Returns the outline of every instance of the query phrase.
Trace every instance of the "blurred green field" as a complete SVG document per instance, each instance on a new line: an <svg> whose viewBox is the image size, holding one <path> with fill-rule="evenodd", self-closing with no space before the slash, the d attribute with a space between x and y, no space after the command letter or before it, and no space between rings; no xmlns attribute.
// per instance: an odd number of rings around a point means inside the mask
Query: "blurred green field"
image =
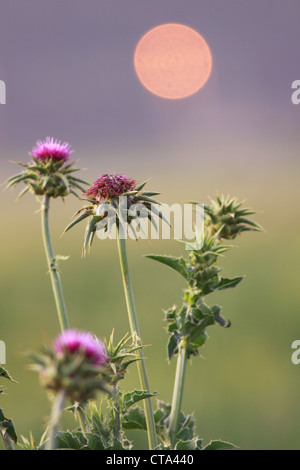
<svg viewBox="0 0 300 470"><path fill-rule="evenodd" d="M265 233L248 233L236 241L237 248L232 249L223 261L224 273L229 276L246 274L246 278L238 288L216 295L214 300L223 306L223 314L232 320L232 328L226 330L216 327L209 329L210 339L202 351L202 358L194 358L192 364L188 366L183 408L188 414L194 410L199 434L205 440L221 438L233 442L243 449L300 449L300 433L298 417L300 409L299 378L300 368L291 363L291 343L300 336L299 300L300 232L298 179L295 171L265 171L248 174L247 179L230 174L221 174L214 178L212 169L207 171L206 180L200 184L195 175L183 184L181 176L161 174L149 183L149 188L158 189L164 185L162 200L168 202L182 202L194 199L204 202L218 189L247 200L247 204L262 212L255 219L267 229ZM29 429L37 438L43 432L46 418L49 412L49 403L35 373L27 370L27 360L23 353L56 335L58 326L40 234L40 217L33 213L38 207L32 196L28 195L16 204L16 191L1 193L1 290L0 339L7 343L7 367L19 384L6 384L6 394L0 398L0 405L14 422L19 436L29 434ZM61 263L63 285L72 326L92 331L101 336L108 336L114 327L116 339L129 330L115 242L95 240L91 255L82 261L81 252L84 225L79 226L63 237L59 238L70 217L81 204L70 198L65 205L55 200L52 212L53 239L56 253L71 256L68 261ZM142 241L137 244L129 241L129 254L143 343L152 345L146 350L148 369L152 390L159 392L159 399L171 401L175 362L168 366L165 349L167 337L164 331L162 309L181 302L181 295L184 282L175 272L142 257L147 253L182 253L182 247L175 241ZM122 384L125 389L132 389L139 384L134 366ZM146 440L137 433L137 447L144 448Z"/></svg>

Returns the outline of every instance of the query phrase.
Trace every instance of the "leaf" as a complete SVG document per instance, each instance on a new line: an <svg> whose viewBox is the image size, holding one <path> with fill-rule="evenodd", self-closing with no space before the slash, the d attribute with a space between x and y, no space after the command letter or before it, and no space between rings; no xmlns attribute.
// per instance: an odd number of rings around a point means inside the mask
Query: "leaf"
<svg viewBox="0 0 300 470"><path fill-rule="evenodd" d="M158 210L154 204L152 204L145 202L145 206L149 209L148 210L152 212L156 215L163 221L168 225L171 227L170 221L163 215L162 211Z"/></svg>
<svg viewBox="0 0 300 470"><path fill-rule="evenodd" d="M71 181L77 181L75 182L80 183L86 185L90 185L89 183L83 180L76 177L70 176L67 178Z"/></svg>
<svg viewBox="0 0 300 470"><path fill-rule="evenodd" d="M228 328L232 325L231 324L230 320L227 321L220 315L221 309L219 306L213 306L211 309L214 316L215 322L219 324L221 327Z"/></svg>
<svg viewBox="0 0 300 470"><path fill-rule="evenodd" d="M138 390L134 390L134 391L126 393L124 396L124 405L126 410L130 408L132 406L139 401L152 397L157 395L157 392L151 393L146 391Z"/></svg>
<svg viewBox="0 0 300 470"><path fill-rule="evenodd" d="M97 223L101 220L101 217L97 216L92 216L91 220L88 223L86 229L84 242L83 251L83 255L85 256L88 250L91 246L93 240L93 236L96 230Z"/></svg>
<svg viewBox="0 0 300 470"><path fill-rule="evenodd" d="M56 435L56 448L59 449L68 449L79 450L82 448L82 444L83 444L79 438L78 440L78 433L74 433L70 431L65 431L67 432L58 432Z"/></svg>
<svg viewBox="0 0 300 470"><path fill-rule="evenodd" d="M127 440L123 441L123 443L116 439L115 438L111 446L107 447L106 451L107 450L129 450L131 447L131 443Z"/></svg>
<svg viewBox="0 0 300 470"><path fill-rule="evenodd" d="M169 418L171 411L171 405L164 402L160 400L157 400L157 405L159 407L155 410L154 417L155 423L159 426L160 426L164 425L166 420Z"/></svg>
<svg viewBox="0 0 300 470"><path fill-rule="evenodd" d="M191 415L185 416L183 412L180 413L179 422L179 428L177 434L177 439L179 439L183 441L187 441L192 440L194 436L195 426L195 419L193 415Z"/></svg>
<svg viewBox="0 0 300 470"><path fill-rule="evenodd" d="M25 187L19 194L17 199L19 199L23 196L28 192L30 188L29 186L25 186Z"/></svg>
<svg viewBox="0 0 300 470"><path fill-rule="evenodd" d="M159 195L162 193L156 192L143 192L143 195L146 196L150 197Z"/></svg>
<svg viewBox="0 0 300 470"><path fill-rule="evenodd" d="M5 417L3 413L2 409L0 409L0 430L2 427L4 439L5 439L5 434L7 434L16 444L17 442L17 436L15 430L15 428L13 422Z"/></svg>
<svg viewBox="0 0 300 470"><path fill-rule="evenodd" d="M123 427L124 429L147 430L147 429L144 410L142 408L138 407L133 407L135 408L132 408L127 412L123 415Z"/></svg>
<svg viewBox="0 0 300 470"><path fill-rule="evenodd" d="M219 440L213 440L215 441L211 441L207 446L202 449L205 450L234 450L238 448L234 445L228 442L226 442Z"/></svg>
<svg viewBox="0 0 300 470"><path fill-rule="evenodd" d="M222 278L221 279L218 284L216 288L218 290L223 290L229 288L233 288L237 286L244 278L243 276L241 277L237 277L232 279Z"/></svg>
<svg viewBox="0 0 300 470"><path fill-rule="evenodd" d="M146 255L146 257L157 261L168 266L176 271L180 274L186 279L188 279L188 272L186 264L186 262L183 257L177 258L168 256L160 255Z"/></svg>
<svg viewBox="0 0 300 470"><path fill-rule="evenodd" d="M141 191L147 183L149 180L147 180L135 188L136 191Z"/></svg>
<svg viewBox="0 0 300 470"><path fill-rule="evenodd" d="M23 172L24 173L20 173L12 176L8 179L2 184L7 184L13 181L14 180L18 179L23 176L24 176L25 173Z"/></svg>
<svg viewBox="0 0 300 470"><path fill-rule="evenodd" d="M165 314L165 320L169 322L174 322L172 321L176 320L176 313L177 307L175 304L174 306L170 308L164 312Z"/></svg>
<svg viewBox="0 0 300 470"><path fill-rule="evenodd" d="M185 441L180 440L176 443L175 450L202 450L202 440L198 439L198 437L195 437L195 438L191 440Z"/></svg>
<svg viewBox="0 0 300 470"><path fill-rule="evenodd" d="M74 226L81 221L88 217L93 213L91 212L85 212L82 214L77 218L73 221L65 228L64 233L71 229Z"/></svg>
<svg viewBox="0 0 300 470"><path fill-rule="evenodd" d="M5 378L12 382L17 383L11 376L7 370L0 366L0 378Z"/></svg>
<svg viewBox="0 0 300 470"><path fill-rule="evenodd" d="M170 361L176 353L178 349L178 342L179 342L178 338L176 338L175 334L172 334L169 339L167 347L168 359Z"/></svg>
<svg viewBox="0 0 300 470"><path fill-rule="evenodd" d="M145 193L143 193L139 196L136 196L135 199L137 201L147 201L145 202L153 204L162 205L159 202L152 198L145 195Z"/></svg>
<svg viewBox="0 0 300 470"><path fill-rule="evenodd" d="M72 180L71 182L68 177L68 180L70 184L70 186L74 187L78 189L82 192L84 193L84 188L82 188L82 186L78 183L77 182Z"/></svg>
<svg viewBox="0 0 300 470"><path fill-rule="evenodd" d="M87 447L85 447L85 450L105 450L105 448L104 446L100 435L93 433L86 433L87 445Z"/></svg>
<svg viewBox="0 0 300 470"><path fill-rule="evenodd" d="M248 228L248 230L250 230L263 231L263 227L259 224L249 219L241 217L239 217L236 219L236 223L242 223L250 226L254 228L250 229L252 228ZM252 213L250 212L249 212L248 215ZM254 213L256 212L251 212Z"/></svg>
<svg viewBox="0 0 300 470"><path fill-rule="evenodd" d="M207 339L207 333L203 330L196 335L192 335L190 340L191 342L191 346L193 347L197 347L197 348L202 346L206 343Z"/></svg>
<svg viewBox="0 0 300 470"><path fill-rule="evenodd" d="M37 178L37 177L34 173L30 173L24 172L26 173L20 173L20 174L15 176L15 177L10 178L7 182L6 189L10 188L10 187L23 181L27 179L32 180L36 180ZM9 180L9 184L8 182Z"/></svg>

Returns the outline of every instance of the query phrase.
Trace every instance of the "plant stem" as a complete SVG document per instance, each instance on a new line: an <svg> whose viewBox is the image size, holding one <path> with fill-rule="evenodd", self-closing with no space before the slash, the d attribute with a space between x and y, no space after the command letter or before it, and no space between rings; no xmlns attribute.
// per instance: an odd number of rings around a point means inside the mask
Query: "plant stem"
<svg viewBox="0 0 300 470"><path fill-rule="evenodd" d="M57 264L52 245L50 232L49 225L49 217L50 197L47 195L45 195L41 206L42 220L42 227L43 239L46 255L48 267L51 279L51 282L55 300L58 316L60 324L61 330L69 329L69 325L67 313L60 279Z"/></svg>
<svg viewBox="0 0 300 470"><path fill-rule="evenodd" d="M113 397L112 401L114 424L113 430L114 432L114 437L116 441L120 441L121 436L120 429L120 415L119 394L119 390L117 386L114 386L112 391Z"/></svg>
<svg viewBox="0 0 300 470"><path fill-rule="evenodd" d="M84 405L81 403L80 403L77 410L77 415L79 423L83 435L86 439L86 417L84 411Z"/></svg>
<svg viewBox="0 0 300 470"><path fill-rule="evenodd" d="M10 437L6 431L6 429L1 429L0 427L0 432L2 435L3 442L6 450L15 450L15 447L13 441Z"/></svg>
<svg viewBox="0 0 300 470"><path fill-rule="evenodd" d="M55 438L57 431L58 426L62 415L65 399L66 398L65 391L61 390L57 394L54 400L49 421L48 434L48 439L46 443L46 450L55 450L56 447L55 442Z"/></svg>
<svg viewBox="0 0 300 470"><path fill-rule="evenodd" d="M118 247L123 283L126 302L130 326L131 334L136 336L137 338L138 345L142 345L140 337L140 334L135 306L131 281L127 256L126 243L125 238L120 238L119 230L117 230L117 237ZM157 445L157 440L152 403L150 398L144 399L145 414L148 436L149 448L154 449ZM137 364L140 381L142 389L150 393L150 390L143 350L141 349L138 353L140 359Z"/></svg>
<svg viewBox="0 0 300 470"><path fill-rule="evenodd" d="M185 376L187 357L187 349L188 343L187 338L183 338L179 345L179 349L174 387L173 395L171 412L170 416L169 435L172 447L174 447L176 443L176 438L178 430L179 420L182 402Z"/></svg>

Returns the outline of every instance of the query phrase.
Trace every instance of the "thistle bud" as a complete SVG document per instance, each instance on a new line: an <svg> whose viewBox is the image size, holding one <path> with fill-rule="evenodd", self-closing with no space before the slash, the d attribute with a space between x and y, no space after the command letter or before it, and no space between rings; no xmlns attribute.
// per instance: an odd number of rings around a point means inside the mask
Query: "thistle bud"
<svg viewBox="0 0 300 470"><path fill-rule="evenodd" d="M242 202L240 202L235 198L217 196L216 200L212 201L211 205L205 206L205 212L208 217L207 222L212 234L216 234L218 231L218 237L221 239L234 239L241 233L247 231L262 231L262 227L252 220L247 217L256 213L248 208L242 208Z"/></svg>
<svg viewBox="0 0 300 470"><path fill-rule="evenodd" d="M111 385L116 385L120 380L124 379L125 375L129 366L140 359L138 352L144 347L140 343L139 337L138 339L136 335L130 337L126 334L119 342L115 347L114 343L114 330L109 339L107 346L107 350L109 358L111 372L109 376ZM131 345L129 343L131 339Z"/></svg>

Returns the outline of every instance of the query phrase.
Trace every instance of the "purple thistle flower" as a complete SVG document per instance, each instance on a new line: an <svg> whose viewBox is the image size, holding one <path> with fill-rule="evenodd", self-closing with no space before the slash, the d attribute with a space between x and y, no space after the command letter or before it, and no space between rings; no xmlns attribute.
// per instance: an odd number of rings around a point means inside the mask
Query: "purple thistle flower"
<svg viewBox="0 0 300 470"><path fill-rule="evenodd" d="M103 174L98 178L86 192L86 195L91 198L98 201L100 203L107 200L110 200L115 197L118 197L127 192L134 190L136 186L137 182L136 180L129 178L124 175L112 174L114 175Z"/></svg>
<svg viewBox="0 0 300 470"><path fill-rule="evenodd" d="M48 137L44 141L40 140L37 141L36 146L32 150L31 154L35 159L43 161L49 159L56 161L65 162L69 160L70 156L73 151L70 146L66 141L62 143L56 139Z"/></svg>
<svg viewBox="0 0 300 470"><path fill-rule="evenodd" d="M54 347L56 354L68 353L72 355L78 353L84 354L86 358L92 361L93 365L99 366L108 362L108 358L105 346L103 342L97 338L94 338L92 334L87 332L79 331L74 329L72 330L67 330L62 333L58 336L54 342Z"/></svg>

